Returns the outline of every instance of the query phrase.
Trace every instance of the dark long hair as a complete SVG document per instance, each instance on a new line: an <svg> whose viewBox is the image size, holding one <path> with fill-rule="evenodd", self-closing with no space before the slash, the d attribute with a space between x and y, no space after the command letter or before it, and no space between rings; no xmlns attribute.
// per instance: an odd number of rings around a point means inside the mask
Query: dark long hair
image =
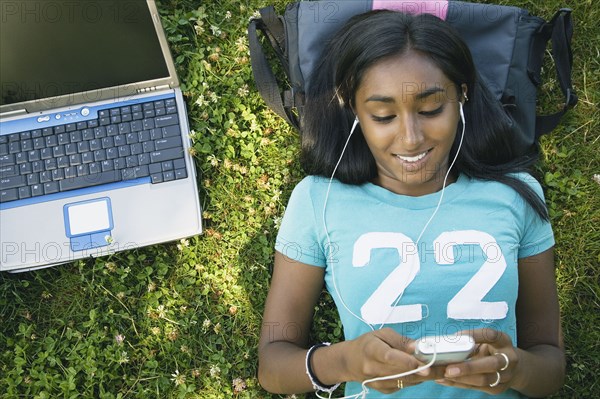
<svg viewBox="0 0 600 399"><path fill-rule="evenodd" d="M436 17L428 14L414 16L392 11L374 11L353 17L327 44L320 61L310 79L302 122L302 165L306 173L330 177L339 158L355 117L352 109L355 94L367 69L383 59L400 55L410 49L428 57L456 86L457 93L461 93L461 85L466 84L469 99L464 106L466 124L464 141L452 172L458 174L463 173L470 177L501 182L515 189L533 208L541 218L548 220L547 210L544 203L528 185L510 174L528 171L537 159L537 148L532 148L526 155L516 156L510 121L499 103L482 83L478 75L469 49L459 35L450 25ZM359 125L352 136L334 177L347 184L364 184L377 176L377 167ZM460 137L458 133L449 158L453 159Z"/></svg>

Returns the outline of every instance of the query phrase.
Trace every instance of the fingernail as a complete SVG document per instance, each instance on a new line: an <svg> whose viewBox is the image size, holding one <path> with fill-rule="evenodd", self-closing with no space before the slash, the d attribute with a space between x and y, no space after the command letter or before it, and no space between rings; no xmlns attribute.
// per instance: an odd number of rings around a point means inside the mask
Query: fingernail
<svg viewBox="0 0 600 399"><path fill-rule="evenodd" d="M459 375L460 373L460 369L456 367L451 367L446 370L446 377L455 377Z"/></svg>
<svg viewBox="0 0 600 399"><path fill-rule="evenodd" d="M425 376L429 376L430 372L430 369L428 368L423 370L422 370L417 373L418 375Z"/></svg>
<svg viewBox="0 0 600 399"><path fill-rule="evenodd" d="M446 380L444 379L438 379L434 381L437 383L440 384L446 384Z"/></svg>

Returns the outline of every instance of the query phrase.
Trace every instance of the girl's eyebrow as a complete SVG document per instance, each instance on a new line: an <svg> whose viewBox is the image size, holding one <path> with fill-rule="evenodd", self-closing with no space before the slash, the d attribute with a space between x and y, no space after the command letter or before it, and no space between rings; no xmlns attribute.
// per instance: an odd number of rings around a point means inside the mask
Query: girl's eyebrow
<svg viewBox="0 0 600 399"><path fill-rule="evenodd" d="M431 87L420 92L415 95L415 100L421 100L432 95L436 93L442 92L446 91L440 87ZM395 103L396 101L394 97L375 94L366 99L365 102L372 102Z"/></svg>
<svg viewBox="0 0 600 399"><path fill-rule="evenodd" d="M415 99L420 100L425 98L436 93L442 92L446 91L443 88L439 87L432 87L430 88L425 90L417 94L416 93Z"/></svg>

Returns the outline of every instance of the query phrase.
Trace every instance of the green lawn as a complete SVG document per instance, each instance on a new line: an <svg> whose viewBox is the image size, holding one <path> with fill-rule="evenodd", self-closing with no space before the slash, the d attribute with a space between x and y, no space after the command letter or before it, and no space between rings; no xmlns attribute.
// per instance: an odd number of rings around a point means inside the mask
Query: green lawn
<svg viewBox="0 0 600 399"><path fill-rule="evenodd" d="M299 136L263 104L253 85L245 25L258 8L271 3L267 0L162 0L160 8L188 105L205 225L203 236L23 274L0 274L0 398L272 398L260 388L256 379L258 334L264 300L269 286L274 238L290 192L302 175L297 161ZM600 390L596 371L600 370L600 176L596 182L593 175L600 174L600 27L600 2L588 0L513 1L503 2L528 8L534 14L548 18L561 6L571 6L576 24L574 39L574 80L580 102L557 130L542 139L543 158L539 165L556 237L556 264L568 365L566 385L555 398L598 398ZM328 296L324 295L317 311L316 340L340 340L340 327ZM542 95L542 108L549 111L561 99L553 93ZM554 81L553 71L544 71L549 83ZM278 11L285 9L279 0Z"/></svg>

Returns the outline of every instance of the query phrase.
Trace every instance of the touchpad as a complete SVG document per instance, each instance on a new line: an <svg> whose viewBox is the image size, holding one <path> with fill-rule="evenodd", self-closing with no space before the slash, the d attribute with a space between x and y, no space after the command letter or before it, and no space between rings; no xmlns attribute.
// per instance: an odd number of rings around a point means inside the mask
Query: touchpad
<svg viewBox="0 0 600 399"><path fill-rule="evenodd" d="M64 211L66 236L71 239L71 249L74 251L104 246L110 244L110 232L113 228L112 212L110 199L105 197L92 200L78 202L65 205Z"/></svg>

